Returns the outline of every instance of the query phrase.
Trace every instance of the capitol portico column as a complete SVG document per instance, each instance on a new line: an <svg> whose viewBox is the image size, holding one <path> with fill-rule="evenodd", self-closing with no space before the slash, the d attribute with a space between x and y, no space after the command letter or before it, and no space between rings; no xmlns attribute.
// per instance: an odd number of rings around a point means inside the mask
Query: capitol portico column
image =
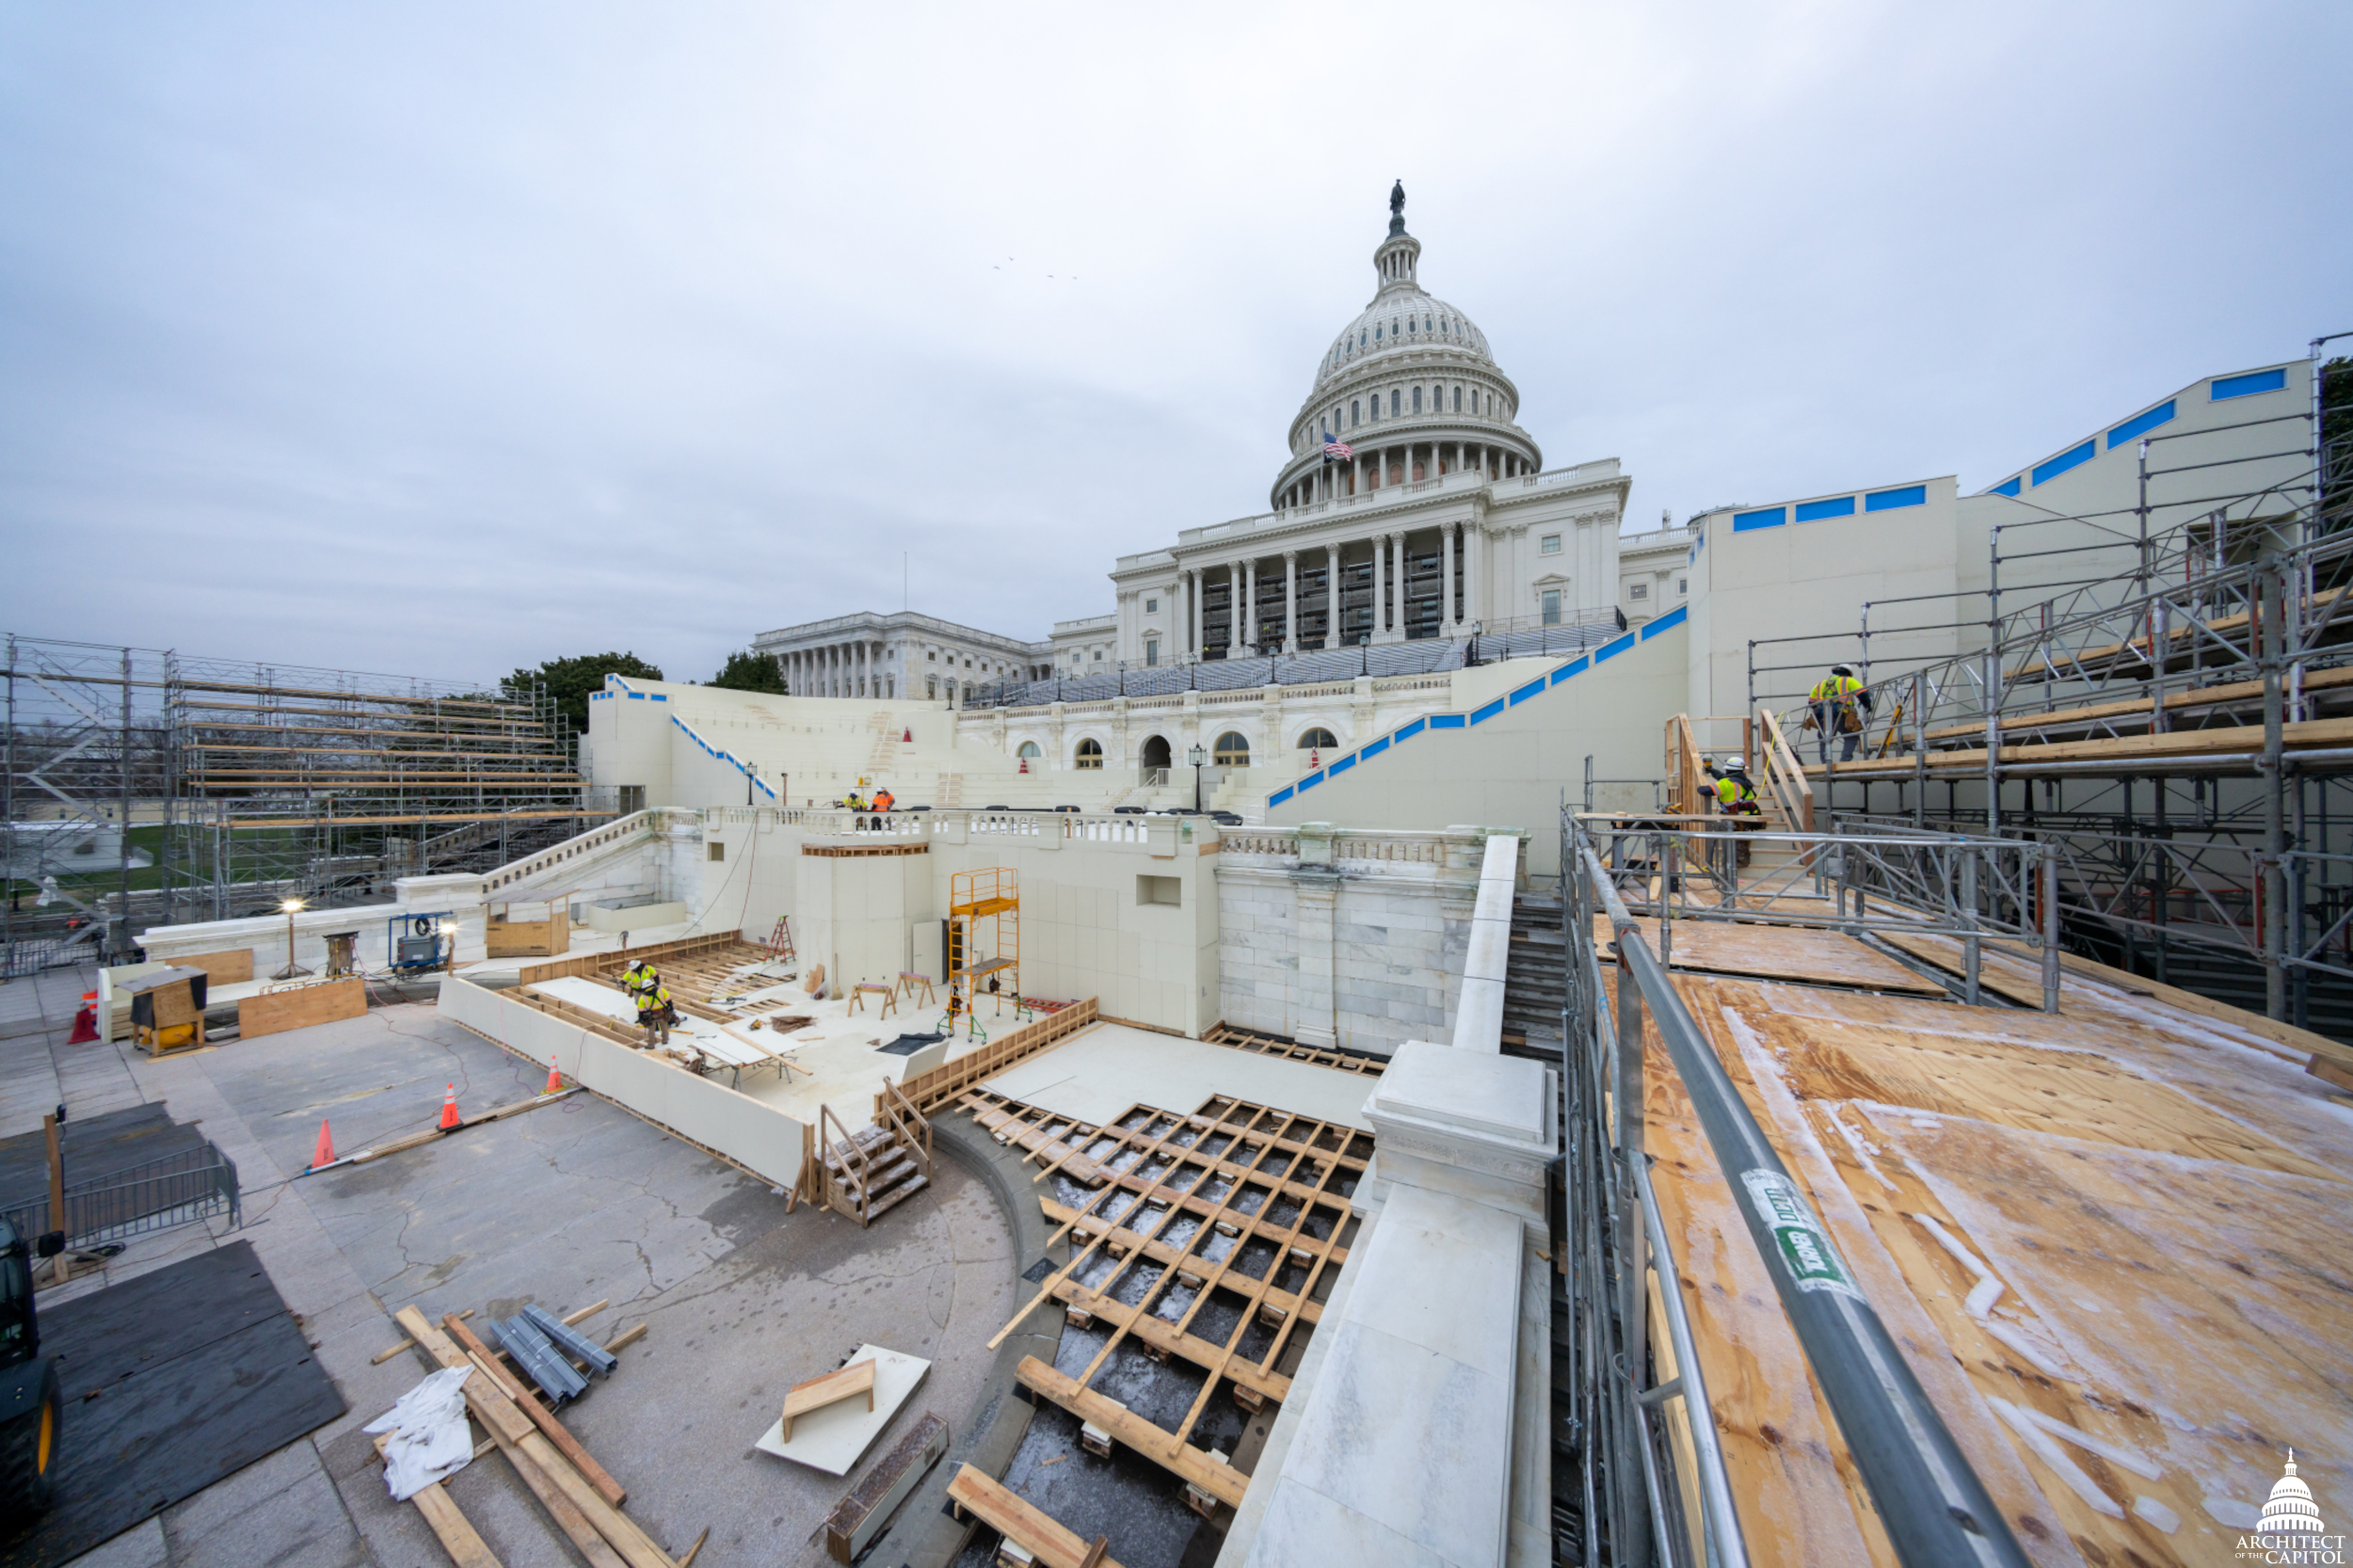
<svg viewBox="0 0 2353 1568"><path fill-rule="evenodd" d="M1246 564L1246 608L1248 616L1247 631L1244 641L1249 651L1255 655L1257 648L1260 631L1257 610L1257 557L1253 557Z"/></svg>
<svg viewBox="0 0 2353 1568"><path fill-rule="evenodd" d="M1406 534L1401 531L1393 536L1395 554L1392 569L1392 587L1393 600L1392 613L1393 630L1397 640L1403 641L1406 634L1406 607L1405 589L1406 559Z"/></svg>
<svg viewBox="0 0 2353 1568"><path fill-rule="evenodd" d="M1238 657L1241 639L1242 613L1242 566L1239 559L1228 564L1229 592L1228 657Z"/></svg>
<svg viewBox="0 0 2353 1568"><path fill-rule="evenodd" d="M1455 630L1455 524L1450 522L1441 525L1441 594L1439 625L1441 635L1451 637Z"/></svg>
<svg viewBox="0 0 2353 1568"><path fill-rule="evenodd" d="M1372 590L1368 641L1372 644L1381 641L1384 631L1385 599L1383 586L1385 576L1387 536L1375 534L1371 539L1373 554Z"/></svg>
<svg viewBox="0 0 2353 1568"><path fill-rule="evenodd" d="M1283 651L1287 656L1298 652L1297 639L1298 627L1297 613L1297 566L1298 552L1294 550L1285 552L1285 608Z"/></svg>
<svg viewBox="0 0 2353 1568"><path fill-rule="evenodd" d="M1334 543L1327 546L1326 631L1323 645L1327 649L1343 647L1341 608L1342 600L1339 544Z"/></svg>

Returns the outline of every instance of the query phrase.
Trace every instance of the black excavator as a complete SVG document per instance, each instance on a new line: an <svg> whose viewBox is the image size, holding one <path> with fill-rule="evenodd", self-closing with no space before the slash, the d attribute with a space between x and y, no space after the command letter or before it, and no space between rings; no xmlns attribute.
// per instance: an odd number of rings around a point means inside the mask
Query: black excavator
<svg viewBox="0 0 2353 1568"><path fill-rule="evenodd" d="M59 1381L55 1360L40 1355L30 1248L5 1218L0 1220L0 1540L11 1536L43 1512L52 1501L62 1412Z"/></svg>

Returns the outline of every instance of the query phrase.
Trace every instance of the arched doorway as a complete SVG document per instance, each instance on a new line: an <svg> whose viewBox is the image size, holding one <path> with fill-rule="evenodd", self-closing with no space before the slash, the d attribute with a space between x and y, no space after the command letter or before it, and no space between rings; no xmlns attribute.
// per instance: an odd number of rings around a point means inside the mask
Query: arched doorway
<svg viewBox="0 0 2353 1568"><path fill-rule="evenodd" d="M1140 756L1143 782L1167 782L1168 770L1172 767L1171 748L1167 739L1159 735L1152 735L1144 742Z"/></svg>

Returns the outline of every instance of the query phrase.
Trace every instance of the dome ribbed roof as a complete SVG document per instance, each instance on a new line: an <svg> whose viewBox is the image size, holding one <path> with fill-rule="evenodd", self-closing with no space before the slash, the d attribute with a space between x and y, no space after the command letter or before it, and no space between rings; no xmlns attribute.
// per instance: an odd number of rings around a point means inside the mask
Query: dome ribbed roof
<svg viewBox="0 0 2353 1568"><path fill-rule="evenodd" d="M1315 381L1318 390L1357 366L1400 353L1452 350L1492 366L1495 362L1483 333L1457 308L1410 283L1386 286L1328 347Z"/></svg>

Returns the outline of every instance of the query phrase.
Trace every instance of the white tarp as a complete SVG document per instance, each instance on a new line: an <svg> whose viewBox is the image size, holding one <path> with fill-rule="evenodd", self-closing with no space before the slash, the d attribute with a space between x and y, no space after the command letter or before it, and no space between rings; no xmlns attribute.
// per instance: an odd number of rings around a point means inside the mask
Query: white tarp
<svg viewBox="0 0 2353 1568"><path fill-rule="evenodd" d="M392 1498L405 1501L420 1490L464 1468L473 1452L462 1384L472 1369L460 1368L437 1370L403 1396L387 1414L362 1429L369 1433L390 1433L383 1451L385 1476Z"/></svg>

